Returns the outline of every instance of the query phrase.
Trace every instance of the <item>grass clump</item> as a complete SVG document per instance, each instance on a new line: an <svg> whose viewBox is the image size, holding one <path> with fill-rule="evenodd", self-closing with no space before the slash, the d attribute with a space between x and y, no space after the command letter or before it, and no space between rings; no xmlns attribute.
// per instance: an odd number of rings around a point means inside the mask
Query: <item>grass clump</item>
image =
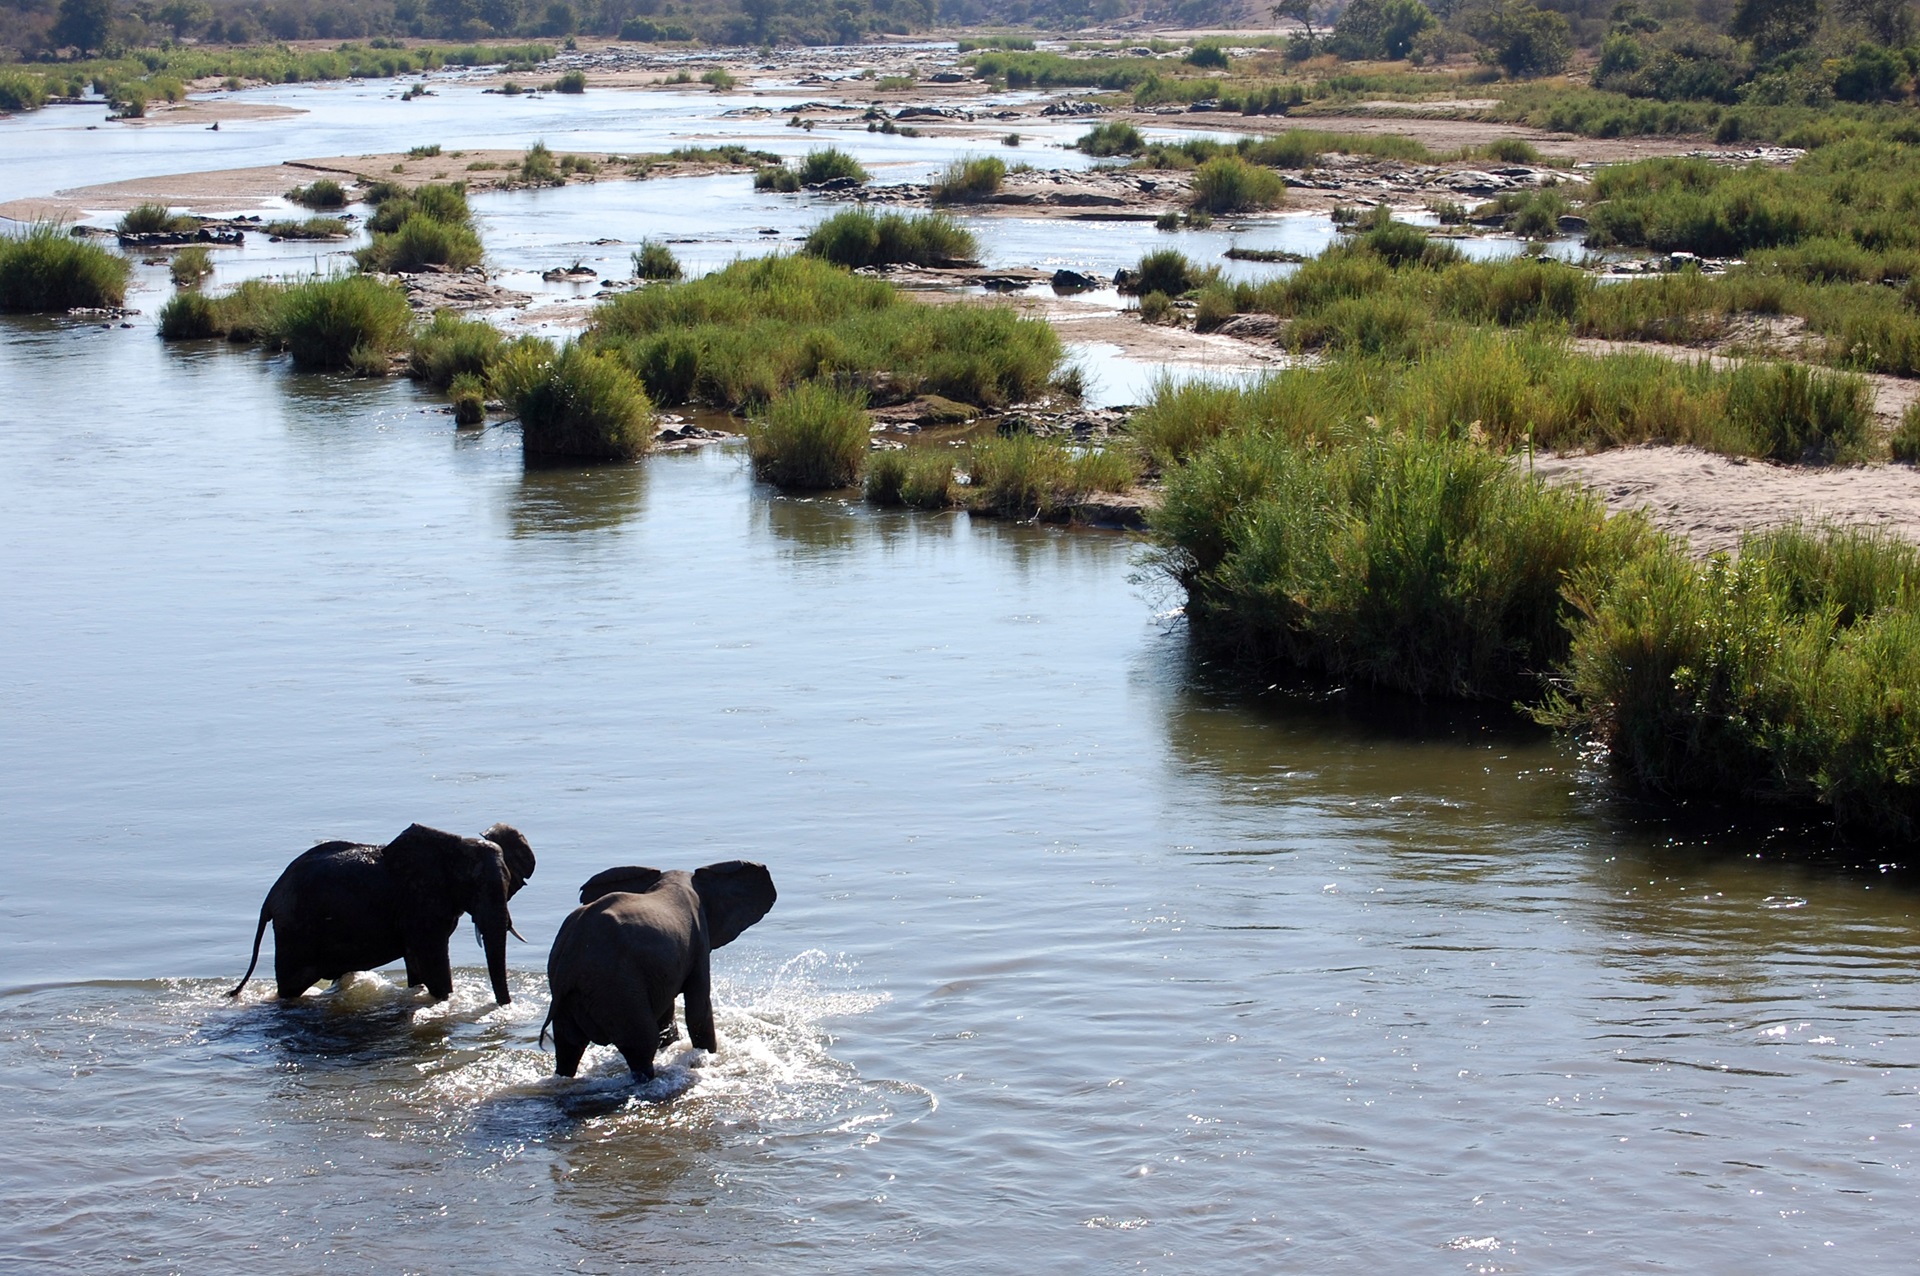
<svg viewBox="0 0 1920 1276"><path fill-rule="evenodd" d="M314 217L299 221L283 220L267 223L262 229L269 236L285 240L325 240L345 237L349 231L346 222L338 218Z"/></svg>
<svg viewBox="0 0 1920 1276"><path fill-rule="evenodd" d="M1216 214L1262 210L1278 207L1285 202L1285 184L1276 173L1236 156L1221 156L1202 163L1195 175L1189 197L1190 208Z"/></svg>
<svg viewBox="0 0 1920 1276"><path fill-rule="evenodd" d="M577 70L564 73L550 85L552 91L563 94L576 95L585 93L587 86L587 80L584 72Z"/></svg>
<svg viewBox="0 0 1920 1276"><path fill-rule="evenodd" d="M767 164L756 169L753 176L753 186L756 191L770 191L776 193L797 193L801 188L800 176L795 170L782 164Z"/></svg>
<svg viewBox="0 0 1920 1276"><path fill-rule="evenodd" d="M345 188L337 181L331 178L322 178L304 186L298 186L287 191L285 197L291 202L316 210L344 208L349 201Z"/></svg>
<svg viewBox="0 0 1920 1276"><path fill-rule="evenodd" d="M906 447L873 452L868 458L865 485L865 498L875 504L925 510L945 509L952 503L955 468L953 456L947 451L924 447Z"/></svg>
<svg viewBox="0 0 1920 1276"><path fill-rule="evenodd" d="M630 255L635 278L656 281L672 281L681 279L684 273L681 265L668 246L660 241L648 239L642 241L640 248Z"/></svg>
<svg viewBox="0 0 1920 1276"><path fill-rule="evenodd" d="M479 264L483 254L479 238L469 226L448 224L416 213L392 233L376 235L372 243L356 252L356 261L362 270L383 273L415 273L427 265L462 269Z"/></svg>
<svg viewBox="0 0 1920 1276"><path fill-rule="evenodd" d="M1060 441L1022 432L977 440L969 447L969 501L974 507L1017 519L1044 519L1061 516L1095 492L1128 490L1137 480L1139 471L1125 452L1078 449Z"/></svg>
<svg viewBox="0 0 1920 1276"><path fill-rule="evenodd" d="M1141 295L1160 293L1170 298L1182 296L1217 277L1218 271L1198 267L1182 253L1175 249L1161 249L1145 254L1134 269L1120 284L1121 290Z"/></svg>
<svg viewBox="0 0 1920 1276"><path fill-rule="evenodd" d="M1341 447L1315 447L1270 433L1237 431L1222 435L1168 477L1165 504L1154 520L1168 571L1187 589L1189 619L1202 642L1251 665L1421 695L1504 700L1532 693L1568 651L1573 607L1562 594L1568 579L1617 570L1653 543L1639 518L1608 518L1598 497L1572 489L1548 487L1471 443L1378 434Z"/></svg>
<svg viewBox="0 0 1920 1276"><path fill-rule="evenodd" d="M163 306L159 314L159 334L164 341L209 339L224 333L216 301L196 290L177 291Z"/></svg>
<svg viewBox="0 0 1920 1276"><path fill-rule="evenodd" d="M169 263L169 272L172 282L179 288L197 288L213 270L210 250L204 246L195 245L181 249L173 255Z"/></svg>
<svg viewBox="0 0 1920 1276"><path fill-rule="evenodd" d="M1051 327L1002 307L975 305L923 306L904 302L895 288L880 280L853 275L820 259L802 255L744 260L696 280L650 287L614 298L598 308L590 338L603 347L617 349L660 404L698 400L729 409L757 405L800 380L823 379L894 402L929 392L981 407L995 407L1044 395L1063 350Z"/></svg>
<svg viewBox="0 0 1920 1276"><path fill-rule="evenodd" d="M848 181L861 185L869 180L869 173L853 156L830 146L809 151L799 164L798 176L802 186L814 186L829 182Z"/></svg>
<svg viewBox="0 0 1920 1276"><path fill-rule="evenodd" d="M973 234L944 214L918 215L892 212L876 213L864 208L852 208L836 213L814 227L801 251L848 268L899 263L940 266L969 262L978 251Z"/></svg>
<svg viewBox="0 0 1920 1276"><path fill-rule="evenodd" d="M725 69L720 67L715 67L703 73L699 78L700 82L707 84L716 92L727 92L737 87L738 79Z"/></svg>
<svg viewBox="0 0 1920 1276"><path fill-rule="evenodd" d="M553 154L543 141L537 141L524 153L519 169L519 181L523 184L533 186L550 186L564 184L565 178Z"/></svg>
<svg viewBox="0 0 1920 1276"><path fill-rule="evenodd" d="M500 359L492 382L521 421L524 453L529 459L626 460L640 455L650 445L655 412L642 384L618 359L573 341L556 352L538 339L514 344Z"/></svg>
<svg viewBox="0 0 1920 1276"><path fill-rule="evenodd" d="M1895 462L1920 466L1920 403L1909 405L1903 413L1900 421L1891 434L1889 442L1890 455Z"/></svg>
<svg viewBox="0 0 1920 1276"><path fill-rule="evenodd" d="M371 371L377 366L384 371L386 357L407 347L412 318L402 289L359 274L303 281L287 287L274 304L271 325L272 337L292 354L295 366L303 369Z"/></svg>
<svg viewBox="0 0 1920 1276"><path fill-rule="evenodd" d="M78 308L113 308L123 304L130 268L125 258L102 247L71 237L55 225L42 223L19 235L0 234L0 312L55 313Z"/></svg>
<svg viewBox="0 0 1920 1276"><path fill-rule="evenodd" d="M816 490L848 487L859 481L869 448L869 428L863 396L817 381L808 381L770 397L763 409L748 420L747 433L749 455L756 478L783 488Z"/></svg>
<svg viewBox="0 0 1920 1276"><path fill-rule="evenodd" d="M1108 121L1095 126L1075 143L1076 148L1087 154L1097 157L1109 157L1121 155L1138 155L1146 149L1146 141L1136 126L1123 121Z"/></svg>
<svg viewBox="0 0 1920 1276"><path fill-rule="evenodd" d="M486 383L482 377L473 373L461 373L453 379L448 388L450 401L457 426L472 426L484 424L485 419Z"/></svg>
<svg viewBox="0 0 1920 1276"><path fill-rule="evenodd" d="M1749 537L1735 561L1721 556L1701 565L1673 553L1647 556L1627 566L1603 597L1592 599L1568 660L1567 691L1540 714L1547 721L1584 732L1605 746L1614 765L1637 784L1665 795L1828 809L1843 831L1875 838L1911 838L1920 824L1920 721L1909 702L1920 681L1920 550L1875 533L1792 528Z"/></svg>
<svg viewBox="0 0 1920 1276"><path fill-rule="evenodd" d="M442 310L435 313L431 321L413 334L409 352L409 374L437 388L447 388L461 375L484 376L503 348L505 340L498 328L481 320L465 318L450 310Z"/></svg>
<svg viewBox="0 0 1920 1276"><path fill-rule="evenodd" d="M377 235L396 231L410 219L419 216L448 225L471 226L471 213L462 183L424 185L409 191L393 183L381 182L369 190L368 201L377 207L367 223L369 231Z"/></svg>
<svg viewBox="0 0 1920 1276"><path fill-rule="evenodd" d="M164 205L156 203L143 203L126 212L115 226L118 235L191 234L201 225L199 218L183 214L175 214Z"/></svg>
<svg viewBox="0 0 1920 1276"><path fill-rule="evenodd" d="M964 156L953 160L931 185L930 196L934 203L984 202L1000 190L1007 171L1004 161L992 156Z"/></svg>

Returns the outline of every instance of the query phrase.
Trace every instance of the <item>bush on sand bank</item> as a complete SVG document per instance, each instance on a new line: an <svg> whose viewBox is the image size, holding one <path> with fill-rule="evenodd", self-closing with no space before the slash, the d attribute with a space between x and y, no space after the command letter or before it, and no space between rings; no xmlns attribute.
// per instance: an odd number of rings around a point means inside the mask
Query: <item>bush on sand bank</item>
<svg viewBox="0 0 1920 1276"><path fill-rule="evenodd" d="M117 253L72 237L50 223L33 226L24 235L0 235L0 312L57 313L78 308L113 308L124 303L130 267L126 259Z"/></svg>

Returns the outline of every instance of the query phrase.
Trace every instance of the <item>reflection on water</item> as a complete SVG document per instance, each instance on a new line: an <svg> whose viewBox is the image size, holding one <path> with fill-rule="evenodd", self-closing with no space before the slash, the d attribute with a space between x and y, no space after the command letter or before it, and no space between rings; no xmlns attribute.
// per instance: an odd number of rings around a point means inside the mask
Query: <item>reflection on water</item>
<svg viewBox="0 0 1920 1276"><path fill-rule="evenodd" d="M616 530L638 518L644 510L650 469L644 464L583 466L574 464L528 462L511 493L509 516L513 537L598 533Z"/></svg>

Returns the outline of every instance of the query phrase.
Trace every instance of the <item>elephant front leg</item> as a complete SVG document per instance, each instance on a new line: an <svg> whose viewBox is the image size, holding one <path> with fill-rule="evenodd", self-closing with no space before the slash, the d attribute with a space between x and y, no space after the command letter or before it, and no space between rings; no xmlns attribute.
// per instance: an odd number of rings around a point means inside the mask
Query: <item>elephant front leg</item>
<svg viewBox="0 0 1920 1276"><path fill-rule="evenodd" d="M434 1000L446 1000L451 996L452 984L449 953L444 944L436 948L410 947L404 956L409 987L425 984Z"/></svg>
<svg viewBox="0 0 1920 1276"><path fill-rule="evenodd" d="M710 983L710 966L703 959L690 976L683 990L687 1028L691 1043L697 1048L712 1052L718 1052L718 1042L714 1024Z"/></svg>

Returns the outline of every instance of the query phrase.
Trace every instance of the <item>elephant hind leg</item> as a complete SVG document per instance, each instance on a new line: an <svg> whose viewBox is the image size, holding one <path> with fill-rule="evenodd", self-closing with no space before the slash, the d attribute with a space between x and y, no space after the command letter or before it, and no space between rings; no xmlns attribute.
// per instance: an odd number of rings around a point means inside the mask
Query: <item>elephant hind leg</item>
<svg viewBox="0 0 1920 1276"><path fill-rule="evenodd" d="M588 1040L569 1024L564 1024L556 1021L553 1034L555 1050L555 1075L570 1078L576 1076Z"/></svg>
<svg viewBox="0 0 1920 1276"><path fill-rule="evenodd" d="M659 1017L658 1022L657 1049L663 1049L672 1044L677 1037L674 1015L673 1003L669 1002L667 1008Z"/></svg>
<svg viewBox="0 0 1920 1276"><path fill-rule="evenodd" d="M653 1039L643 1035L641 1039L627 1039L615 1043L628 1065L636 1081L642 1085L654 1079L655 1071L653 1062L657 1048Z"/></svg>

